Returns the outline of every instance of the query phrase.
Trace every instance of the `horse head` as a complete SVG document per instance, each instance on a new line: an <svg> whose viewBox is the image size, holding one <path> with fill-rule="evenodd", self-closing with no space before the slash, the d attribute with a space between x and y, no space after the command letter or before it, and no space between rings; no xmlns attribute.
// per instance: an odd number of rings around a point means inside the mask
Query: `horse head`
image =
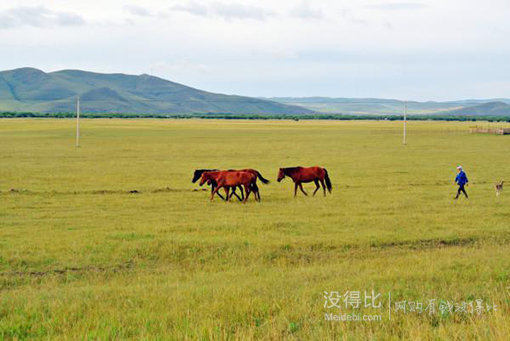
<svg viewBox="0 0 510 341"><path fill-rule="evenodd" d="M280 182L285 178L285 172L284 168L280 168L278 174L277 181Z"/></svg>
<svg viewBox="0 0 510 341"><path fill-rule="evenodd" d="M196 171L195 169L193 176L192 183L196 183L200 178L202 174L205 171L201 169L197 169Z"/></svg>
<svg viewBox="0 0 510 341"><path fill-rule="evenodd" d="M204 172L218 171L218 169L196 169L193 176L192 183L196 183L201 177Z"/></svg>
<svg viewBox="0 0 510 341"><path fill-rule="evenodd" d="M208 172L203 172L201 176L199 185L202 186L206 181L209 185L211 183L212 179L212 177L210 173Z"/></svg>

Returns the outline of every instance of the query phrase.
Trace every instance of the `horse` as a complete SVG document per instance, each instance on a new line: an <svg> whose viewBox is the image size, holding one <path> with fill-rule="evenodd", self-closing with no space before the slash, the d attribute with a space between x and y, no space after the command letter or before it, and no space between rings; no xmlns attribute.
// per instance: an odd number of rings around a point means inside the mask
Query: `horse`
<svg viewBox="0 0 510 341"><path fill-rule="evenodd" d="M230 188L232 188L244 186L246 196L243 201L245 203L247 200L251 191L255 191L256 201L257 199L258 186L256 184L257 176L251 172L235 171L230 170L228 171L222 171L204 172L201 177L200 186L202 186L205 182L212 183L216 183L217 185L214 190L211 194L211 201L216 193L217 194L218 190L223 187L226 193L226 201L229 201L230 198L229 193Z"/></svg>
<svg viewBox="0 0 510 341"><path fill-rule="evenodd" d="M249 169L233 170L231 169L227 171L236 171L247 172L251 173L257 177L262 183L267 184L269 183L269 180L265 179L260 173L260 172L254 169ZM260 194L256 182L251 185L255 188L250 188L253 190L256 200L260 202ZM242 187L240 187L241 189L242 192ZM231 193L234 194L235 192Z"/></svg>
<svg viewBox="0 0 510 341"><path fill-rule="evenodd" d="M206 182L211 182L215 181L217 184L217 186L211 194L211 200L213 200L214 196L220 188L224 188L226 193L226 201L229 201L230 198L229 193L230 188L239 186L243 186L245 191L246 195L243 202L245 204L248 199L251 191L258 192L258 188L256 184L257 176L251 172L235 171L216 171L212 172L204 172L201 177L200 186L201 186ZM256 200L257 198L256 194L255 196Z"/></svg>
<svg viewBox="0 0 510 341"><path fill-rule="evenodd" d="M230 169L227 171L243 171L250 172L257 176L260 181L265 184L269 183L269 180L265 179L260 173L260 172L254 169L242 169L240 170ZM201 176L204 172L219 171L219 169L198 169L194 171L194 175L192 181L194 183L199 180ZM239 202L244 200L244 194L242 186L238 186L241 194L241 198L236 192L236 188L232 188L232 192L230 196L231 198L234 194L238 198ZM260 195L258 187L255 183L252 189L257 200L260 201ZM217 185L215 181L213 180L208 183L211 185L211 193ZM221 199L225 200L225 199L218 191L218 195Z"/></svg>
<svg viewBox="0 0 510 341"><path fill-rule="evenodd" d="M201 177L204 172L220 171L218 170L220 169L196 169L193 176L192 183L196 183ZM241 186L239 186L240 192L241 192L241 196L238 195L235 188L233 188L231 195L231 196L235 195L238 199L239 201L243 201L244 199L244 195L243 190ZM214 180L207 183L211 185L211 194L217 186L217 184ZM223 200L227 200L218 192L217 195Z"/></svg>
<svg viewBox="0 0 510 341"><path fill-rule="evenodd" d="M313 197L320 188L319 181L322 186L324 191L324 196L326 196L326 187L329 193L331 193L332 186L327 170L324 168L315 166L317 167L298 167L280 168L278 174L277 181L280 182L287 176L291 178L295 182L294 195L296 198L298 186L305 196L308 195L304 190L301 183L315 182L316 188L313 193Z"/></svg>

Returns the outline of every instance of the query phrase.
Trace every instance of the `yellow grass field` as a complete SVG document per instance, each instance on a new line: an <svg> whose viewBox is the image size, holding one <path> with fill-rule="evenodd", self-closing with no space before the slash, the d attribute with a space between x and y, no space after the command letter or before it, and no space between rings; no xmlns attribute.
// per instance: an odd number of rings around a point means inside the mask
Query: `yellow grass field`
<svg viewBox="0 0 510 341"><path fill-rule="evenodd" d="M407 146L402 145L402 122L376 121L279 121L82 119L81 147L74 147L74 120L60 119L4 119L0 121L0 339L13 340L33 339L234 340L266 339L313 340L402 339L425 340L510 340L510 190L495 197L494 182L510 178L510 136L468 134L470 123L409 121ZM262 203L209 201L209 194L190 182L195 168L257 168L271 183L260 186ZM332 195L294 198L291 179L276 183L278 168L294 166L325 166L334 185ZM456 190L453 182L458 164L463 165L469 178L469 199L453 200ZM328 321L329 314L368 317L374 321ZM381 305L365 305L373 290ZM314 184L304 186L310 194Z"/></svg>

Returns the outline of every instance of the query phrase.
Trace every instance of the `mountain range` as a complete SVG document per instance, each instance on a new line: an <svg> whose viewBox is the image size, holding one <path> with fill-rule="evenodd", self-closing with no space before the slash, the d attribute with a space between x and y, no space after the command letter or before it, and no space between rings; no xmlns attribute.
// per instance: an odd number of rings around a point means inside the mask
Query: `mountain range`
<svg viewBox="0 0 510 341"><path fill-rule="evenodd" d="M363 98L340 98L318 97L273 97L268 99L285 104L300 106L319 112L332 114L337 113L356 115L399 115L403 113L407 104L407 113L416 115L423 114L436 114L458 116L510 116L510 99L503 98L482 100L480 99L471 99L441 102L433 101L420 102L416 101L405 101L393 99Z"/></svg>
<svg viewBox="0 0 510 341"><path fill-rule="evenodd" d="M71 112L75 110L75 99L80 96L80 107L83 112L162 113L180 114L193 113L271 114L306 114L314 111L298 106L284 104L268 100L240 96L217 94L196 89L160 78L144 74L139 76L122 74L105 74L89 72L78 70L66 70L47 73L34 68L22 68L0 72L0 111L55 112Z"/></svg>
<svg viewBox="0 0 510 341"><path fill-rule="evenodd" d="M510 99L504 98L482 100L474 99L441 102L431 101L422 102L391 99L365 98L295 97L281 97L259 98L211 93L150 75L105 74L78 70L65 70L46 73L40 70L28 67L0 72L0 111L11 112L39 112L48 113L75 111L75 99L79 97L82 112L97 113L175 114L203 114L212 113L269 115L289 114L293 115L308 114L388 115L401 115L407 102L408 114L436 114L456 116L510 116Z"/></svg>

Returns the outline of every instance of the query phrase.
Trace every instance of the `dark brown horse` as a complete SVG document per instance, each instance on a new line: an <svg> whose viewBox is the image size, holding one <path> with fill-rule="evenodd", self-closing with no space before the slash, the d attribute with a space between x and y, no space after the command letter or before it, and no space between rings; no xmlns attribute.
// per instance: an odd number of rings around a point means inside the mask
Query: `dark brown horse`
<svg viewBox="0 0 510 341"><path fill-rule="evenodd" d="M230 198L229 193L230 188L234 188L238 186L243 186L245 191L246 195L243 202L246 203L250 195L251 191L258 192L258 188L256 184L257 176L251 172L241 171L216 171L212 172L204 172L201 177L200 186L201 186L206 182L216 182L217 186L214 190L211 195L211 200L213 200L214 196L220 188L224 188L226 193L226 201L229 201ZM257 194L255 194L255 198L257 199Z"/></svg>
<svg viewBox="0 0 510 341"><path fill-rule="evenodd" d="M322 186L324 191L324 196L326 196L326 187L328 191L331 194L332 185L328 173L326 169L321 167L290 167L288 168L280 168L279 171L277 181L280 182L286 176L291 177L295 184L294 192L294 196L296 198L298 186L303 193L303 194L307 195L302 186L302 183L315 182L316 188L313 193L314 196L320 188L319 181Z"/></svg>

